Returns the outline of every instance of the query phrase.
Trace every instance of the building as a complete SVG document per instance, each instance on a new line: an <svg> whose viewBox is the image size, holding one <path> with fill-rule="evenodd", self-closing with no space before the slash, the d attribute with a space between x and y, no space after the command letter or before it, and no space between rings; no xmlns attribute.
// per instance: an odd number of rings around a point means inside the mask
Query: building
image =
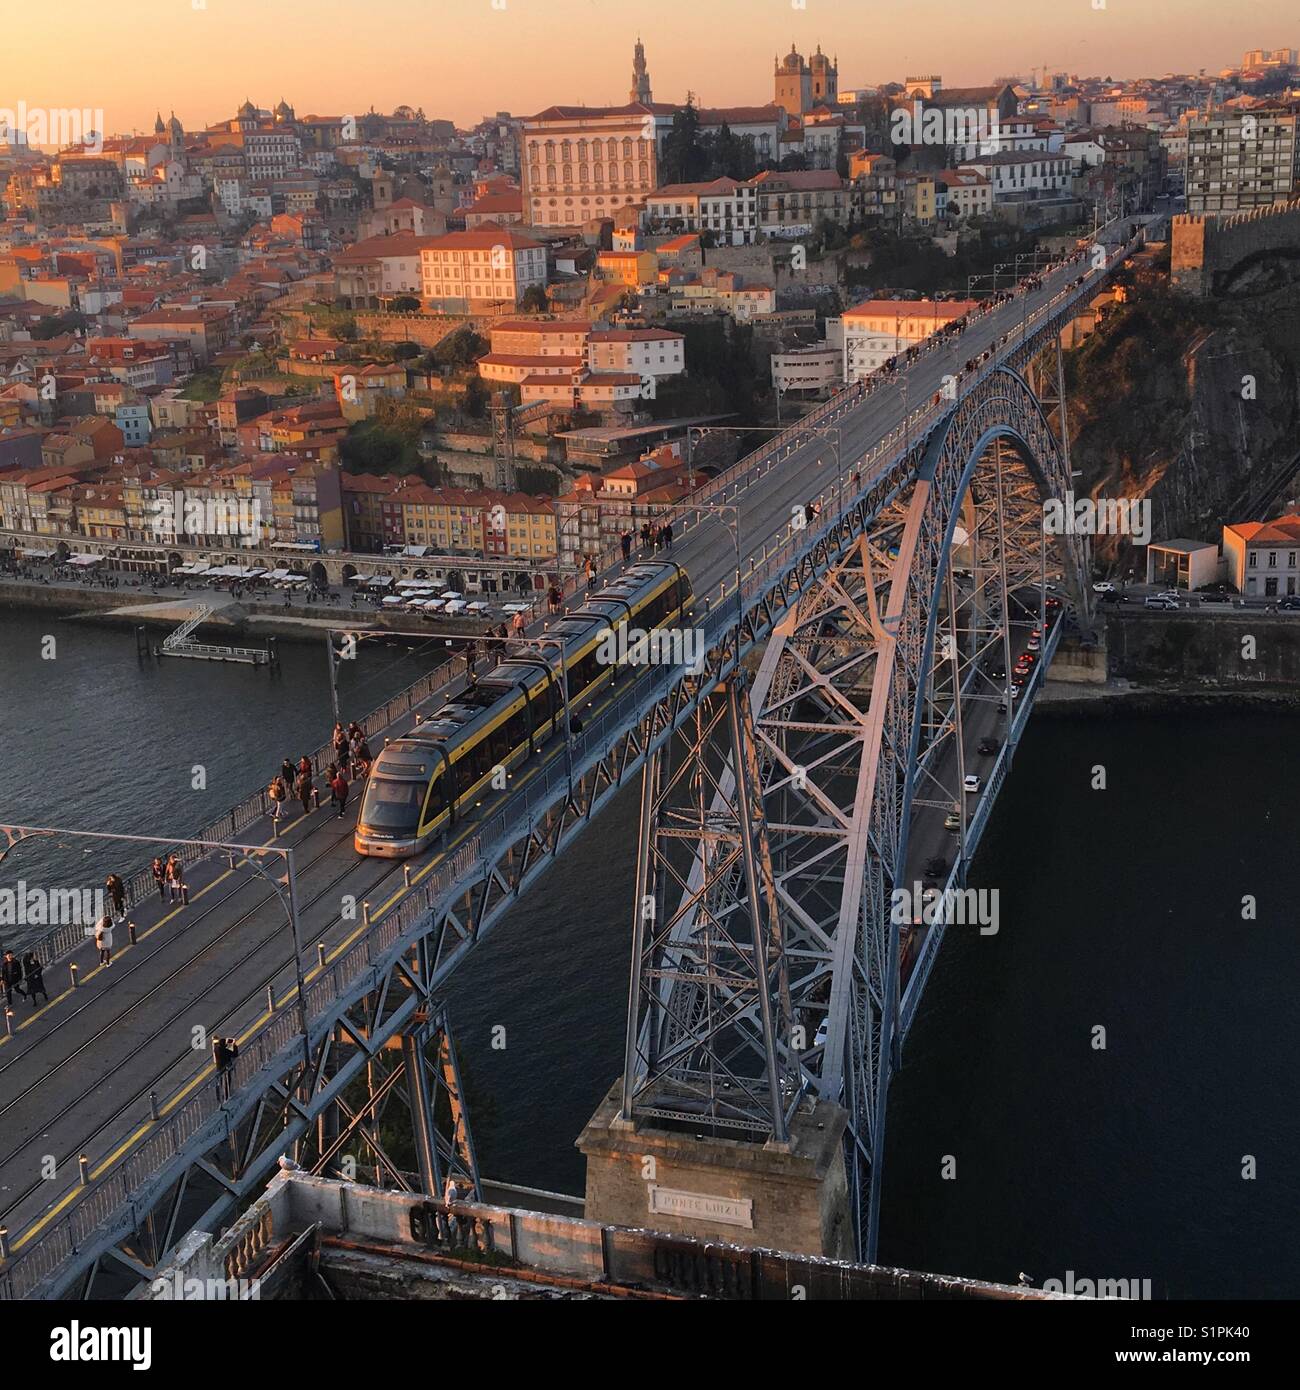
<svg viewBox="0 0 1300 1390"><path fill-rule="evenodd" d="M1193 120L1188 124L1185 175L1186 204L1188 213L1231 213L1295 199L1300 193L1300 142L1297 138L1297 108L1272 107L1267 109L1220 111L1207 118Z"/></svg>
<svg viewBox="0 0 1300 1390"><path fill-rule="evenodd" d="M771 170L759 174L751 181L757 196L758 229L764 236L788 239L811 235L822 217L836 224L847 224L851 198L846 182L834 170L782 171Z"/></svg>
<svg viewBox="0 0 1300 1390"><path fill-rule="evenodd" d="M652 102L650 79L647 67L644 48L639 35L634 48L633 78L628 102L648 104Z"/></svg>
<svg viewBox="0 0 1300 1390"><path fill-rule="evenodd" d="M990 184L994 203L1009 201L1029 201L1066 194L1071 190L1074 168L1072 159L1064 153L1052 154L1040 151L1007 151L964 162L958 167L980 173Z"/></svg>
<svg viewBox="0 0 1300 1390"><path fill-rule="evenodd" d="M219 306L203 305L190 307L168 306L138 316L127 324L127 332L130 337L150 341L178 339L186 343L195 366L204 366L219 352L229 346L235 336L235 316L231 309Z"/></svg>
<svg viewBox="0 0 1300 1390"><path fill-rule="evenodd" d="M947 300L943 301L869 300L849 309L842 316L843 346L843 379L848 385L869 375L898 353L924 340L948 323L961 318L978 306L977 301Z"/></svg>
<svg viewBox="0 0 1300 1390"><path fill-rule="evenodd" d="M749 245L757 240L758 218L758 190L755 184L723 177L711 182L667 185L651 194L646 201L646 215L651 231L666 230L690 233L710 233L715 245Z"/></svg>
<svg viewBox="0 0 1300 1390"><path fill-rule="evenodd" d="M597 259L596 272L603 280L635 289L653 284L657 273L658 263L655 254L648 251L626 250L601 251Z"/></svg>
<svg viewBox="0 0 1300 1390"><path fill-rule="evenodd" d="M685 371L685 339L682 334L662 329L638 328L593 330L588 338L587 359L590 370L599 373L630 373L639 378L657 378L677 375Z"/></svg>
<svg viewBox="0 0 1300 1390"><path fill-rule="evenodd" d="M843 348L832 343L822 343L812 346L773 352L771 359L771 375L774 389L782 393L796 392L831 393L843 383L844 358Z"/></svg>
<svg viewBox="0 0 1300 1390"><path fill-rule="evenodd" d="M1223 527L1223 552L1228 571L1227 578L1242 595L1267 597L1290 596L1300 591L1300 514L1293 513L1271 521L1236 523Z"/></svg>
<svg viewBox="0 0 1300 1390"><path fill-rule="evenodd" d="M1192 592L1214 582L1219 574L1219 549L1211 543L1185 539L1174 539L1166 542L1152 542L1147 548L1146 583Z"/></svg>
<svg viewBox="0 0 1300 1390"><path fill-rule="evenodd" d="M838 100L838 59L828 59L822 52L819 44L813 57L806 61L792 43L791 52L783 59L774 59L774 102L796 118L820 105L836 105Z"/></svg>
<svg viewBox="0 0 1300 1390"><path fill-rule="evenodd" d="M533 286L545 289L547 274L546 250L543 245L519 231L487 224L473 231L454 232L429 240L421 249L422 294L427 306L453 313L478 312L492 305L518 305L526 291Z"/></svg>
<svg viewBox="0 0 1300 1390"><path fill-rule="evenodd" d="M629 205L641 206L658 185L659 154L677 107L637 100L625 106L596 108L553 106L522 122L523 160L522 189L525 220L529 225L543 227L575 227L608 216Z"/></svg>
<svg viewBox="0 0 1300 1390"><path fill-rule="evenodd" d="M384 298L406 295L421 297L424 292L422 253L425 247L434 245L438 239L406 232L367 238L333 256L336 297L351 309L379 309Z"/></svg>
<svg viewBox="0 0 1300 1390"><path fill-rule="evenodd" d="M993 209L993 191L986 177L972 169L944 170L935 176L937 183L943 185L946 190L946 214L949 219L965 219L990 215Z"/></svg>
<svg viewBox="0 0 1300 1390"><path fill-rule="evenodd" d="M408 481L392 498L401 504L405 537L408 544L425 545L454 554L494 557L548 559L556 555L556 531L554 507L550 498L540 498L521 493L434 487Z"/></svg>

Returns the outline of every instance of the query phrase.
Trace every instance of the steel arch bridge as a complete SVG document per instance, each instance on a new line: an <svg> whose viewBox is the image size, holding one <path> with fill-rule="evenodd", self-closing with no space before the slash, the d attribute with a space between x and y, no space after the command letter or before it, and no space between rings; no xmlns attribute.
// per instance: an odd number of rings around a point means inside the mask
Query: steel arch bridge
<svg viewBox="0 0 1300 1390"><path fill-rule="evenodd" d="M652 753L644 773L638 861L633 997L622 1088L622 1115L783 1141L795 1108L815 1094L848 1110L848 1170L857 1248L867 1260L875 1259L886 1099L908 1025L949 921L945 910L919 925L900 922L894 894L911 882L913 823L956 810L958 855L944 887L959 888L1031 702L1019 709L1009 683L1015 606L1032 589L1034 625L1044 627L1046 568L1057 563L1080 613L1086 612L1085 556L1070 537L1050 562L1043 503L1070 488L1069 458L1038 395L1013 365L989 373L929 435L910 478L790 605L767 642L752 687L733 677L700 705L675 740ZM995 781L972 817L963 790L977 719L1002 726ZM1054 387L1043 392L1060 403L1058 353Z"/></svg>
<svg viewBox="0 0 1300 1390"><path fill-rule="evenodd" d="M919 871L927 842L952 843L941 822L956 803L958 852L942 883L959 890L1062 628L1045 624L1047 568L1058 570L1086 623L1085 558L1072 540L1043 537L1043 502L1069 490L1060 329L1129 252L1120 246L1076 280L1058 278L1013 318L991 316L979 365L956 374L954 346L938 342L914 366L923 406L898 410L867 382L846 389L721 479L704 501L745 505L745 571L697 524L678 537L699 591L725 580L699 616L706 655L701 669L654 667L625 686L572 739L567 754L483 813L472 834L341 948L275 1001L242 1055L233 1089L205 1083L18 1257L0 1261L0 1298L93 1293L106 1273L145 1279L186 1229L217 1229L255 1196L286 1149L314 1171L330 1172L342 1138L352 1135L385 1171L392 1166L375 1140L375 1118L393 1099L409 1113L426 1185L444 1171L474 1171L467 1127L440 1145L431 1118L440 1075L457 1091L442 1035L442 992L456 968L635 777L642 785L633 960L621 1094L624 1117L779 1142L798 1106L825 1097L848 1112L846 1163L859 1256L874 1256L888 1084L949 919L895 923L893 893ZM827 431L854 435L836 485L821 488L826 517L797 525ZM977 803L960 792L972 742L996 732L999 750ZM1009 685L1011 658L1032 625L1042 627L1041 659L1018 702Z"/></svg>

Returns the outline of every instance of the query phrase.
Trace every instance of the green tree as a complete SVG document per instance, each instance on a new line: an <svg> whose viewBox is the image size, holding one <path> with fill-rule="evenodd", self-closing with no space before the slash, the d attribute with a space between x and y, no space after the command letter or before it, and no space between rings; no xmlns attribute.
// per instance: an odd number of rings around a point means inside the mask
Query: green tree
<svg viewBox="0 0 1300 1390"><path fill-rule="evenodd" d="M693 94L688 93L687 103L674 114L672 127L665 139L662 154L665 183L687 183L700 181L708 170L708 154L701 143L698 112L694 104Z"/></svg>
<svg viewBox="0 0 1300 1390"><path fill-rule="evenodd" d="M468 327L457 330L443 339L433 350L434 358L440 365L459 367L470 365L488 351L489 343L481 336Z"/></svg>
<svg viewBox="0 0 1300 1390"><path fill-rule="evenodd" d="M545 312L549 307L545 288L538 285L531 285L525 291L520 302L521 309L527 312Z"/></svg>
<svg viewBox="0 0 1300 1390"><path fill-rule="evenodd" d="M400 295L389 302L389 311L394 312L418 312L421 307L421 302L417 297L406 295Z"/></svg>

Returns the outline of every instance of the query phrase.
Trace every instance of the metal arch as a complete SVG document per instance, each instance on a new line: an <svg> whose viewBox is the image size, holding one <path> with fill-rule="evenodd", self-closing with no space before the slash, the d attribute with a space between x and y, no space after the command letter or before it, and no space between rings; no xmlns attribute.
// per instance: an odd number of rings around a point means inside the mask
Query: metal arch
<svg viewBox="0 0 1300 1390"><path fill-rule="evenodd" d="M914 473L909 504L896 499L839 559L800 592L771 637L754 686L753 759L760 771L775 895L781 912L793 1016L804 1023L797 1053L805 1084L849 1110L849 1164L861 1252L874 1256L886 1099L901 1043L898 1021L901 984L898 931L889 925L888 896L904 871L910 819L921 774L920 736L935 664L936 635L957 523L989 446L1006 440L1029 470L1040 493L1066 483L1061 455L1040 404L1019 373L999 370L959 402L931 437ZM871 697L864 710L844 693L866 685ZM812 1020L825 1019L825 1041L808 1043Z"/></svg>

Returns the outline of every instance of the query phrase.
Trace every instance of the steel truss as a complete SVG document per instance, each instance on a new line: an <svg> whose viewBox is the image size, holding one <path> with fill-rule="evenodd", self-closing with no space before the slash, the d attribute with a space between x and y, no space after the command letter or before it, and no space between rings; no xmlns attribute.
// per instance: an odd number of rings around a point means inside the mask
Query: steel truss
<svg viewBox="0 0 1300 1390"><path fill-rule="evenodd" d="M993 372L958 404L930 439L907 487L892 496L785 610L767 642L749 701L729 689L728 707L746 711L727 723L701 706L671 774L664 749L644 769L623 1115L644 1124L698 1123L699 1114L768 1142L782 1140L790 1105L807 1091L837 1102L848 1110L848 1162L859 1252L875 1260L886 1100L904 1037L903 992L922 989L945 925L899 927L891 912L894 890L907 886L909 827L923 807L957 808L961 821L953 883L961 884L980 829L968 822L961 783L967 769L963 716L979 700L1003 705L1003 744L1012 744L1016 709L1010 687L1012 626L1043 621L1049 563L1084 613L1082 555L1067 537L1053 561L1043 524L1043 501L1070 486L1069 460L1033 391L1016 371ZM760 941L784 952L784 963L766 954L761 972L754 966ZM775 1075L782 1105L756 1080ZM736 843L750 824L751 854Z"/></svg>

